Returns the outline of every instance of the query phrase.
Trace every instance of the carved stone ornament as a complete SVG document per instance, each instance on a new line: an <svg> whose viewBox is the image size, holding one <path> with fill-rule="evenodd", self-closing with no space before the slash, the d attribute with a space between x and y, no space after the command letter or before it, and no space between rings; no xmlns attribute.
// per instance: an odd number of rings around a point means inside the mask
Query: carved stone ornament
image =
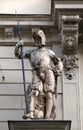
<svg viewBox="0 0 83 130"><path fill-rule="evenodd" d="M14 34L12 30L14 29L12 28L5 28L5 39L10 40L14 38Z"/></svg>
<svg viewBox="0 0 83 130"><path fill-rule="evenodd" d="M64 73L67 79L72 80L74 76L75 72L75 68L78 68L78 62L77 64L78 60L78 59L77 55L64 55L62 59L64 67Z"/></svg>
<svg viewBox="0 0 83 130"><path fill-rule="evenodd" d="M77 40L77 36L73 35L68 35L68 34L63 37L64 38L63 49L63 51L64 55L65 53L67 54L71 53L70 54L78 52L77 51L77 47L78 45Z"/></svg>
<svg viewBox="0 0 83 130"><path fill-rule="evenodd" d="M79 24L80 18L78 15L74 16L68 16L64 15L66 16L62 15L62 32L61 30L62 36L62 50L63 54L77 54L78 44L78 38L79 30L78 32L79 28Z"/></svg>

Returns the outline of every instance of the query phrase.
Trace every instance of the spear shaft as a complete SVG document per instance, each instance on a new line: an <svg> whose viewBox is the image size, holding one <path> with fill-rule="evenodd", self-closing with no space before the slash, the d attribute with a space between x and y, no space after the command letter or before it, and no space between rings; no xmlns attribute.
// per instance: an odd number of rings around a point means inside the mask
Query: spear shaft
<svg viewBox="0 0 83 130"><path fill-rule="evenodd" d="M24 64L23 51L23 46L21 44L21 55L22 69L23 79L24 89L25 101L26 113L29 113L28 103L27 98L27 92L26 94L27 90L26 92L26 86L25 75ZM22 40L22 36L20 26L18 19L18 16L16 11L15 10L17 20L18 30L19 40Z"/></svg>

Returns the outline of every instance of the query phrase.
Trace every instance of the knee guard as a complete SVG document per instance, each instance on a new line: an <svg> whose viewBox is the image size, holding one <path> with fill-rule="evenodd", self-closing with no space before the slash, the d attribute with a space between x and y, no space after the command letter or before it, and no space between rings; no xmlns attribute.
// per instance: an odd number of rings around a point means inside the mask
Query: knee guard
<svg viewBox="0 0 83 130"><path fill-rule="evenodd" d="M48 100L52 100L53 98L53 93L51 91L47 91L49 92L46 92L46 97Z"/></svg>

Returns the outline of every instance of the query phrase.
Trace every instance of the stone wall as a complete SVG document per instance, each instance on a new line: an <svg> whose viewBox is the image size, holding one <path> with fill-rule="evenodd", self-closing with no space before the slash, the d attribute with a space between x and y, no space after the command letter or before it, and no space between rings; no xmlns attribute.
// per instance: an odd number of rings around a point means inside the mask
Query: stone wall
<svg viewBox="0 0 83 130"><path fill-rule="evenodd" d="M22 77L22 73L21 60L16 58L15 59L14 52L14 46L0 46L0 64L1 68L0 75L0 129L3 130L8 130L8 126L7 121L10 120L23 120L22 117L24 113L25 106L24 95L23 81ZM63 109L62 92L61 75L58 80L58 94L56 102L56 112L57 116L56 120L62 120L63 118L63 112L62 114ZM24 61L25 63L25 68L26 82L26 86L30 83L32 78L31 75L31 67L29 61L25 59ZM55 53L60 56L60 52L59 47L60 49L59 45L57 45L55 46L57 47L53 46ZM3 81L2 77L2 73L3 72L5 78ZM24 48L28 49L32 49L32 47L28 47L30 46Z"/></svg>

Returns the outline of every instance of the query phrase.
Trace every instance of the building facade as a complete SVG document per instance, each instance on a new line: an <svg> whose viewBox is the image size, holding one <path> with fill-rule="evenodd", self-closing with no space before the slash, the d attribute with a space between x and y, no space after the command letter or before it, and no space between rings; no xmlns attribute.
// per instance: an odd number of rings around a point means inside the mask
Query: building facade
<svg viewBox="0 0 83 130"><path fill-rule="evenodd" d="M19 21L21 33L22 33L22 38L24 42L24 48L26 49L30 49L35 48L34 42L32 38L32 33L37 30L41 29L45 32L47 40L46 41L46 47L52 49L63 61L64 66L64 70L61 76L58 77L57 89L56 110L56 120L71 120L72 122L71 126L71 130L82 130L83 128L83 87L82 88L83 81L82 77L83 71L83 43L82 45L83 39L83 24L82 26L83 18L83 1L81 0L45 0L36 1L38 0L25 1L27 0L21 1L17 0L17 6L15 2L15 1L10 2L9 0L1 1L0 10L0 129L3 130L8 130L8 120L23 120L22 117L24 113L25 106L24 95L23 81L22 72L22 68L21 59L17 59L14 54L14 49L16 44L19 40L18 35L18 21ZM30 82L31 84L32 76L32 69L28 59L25 59L24 62L26 81L26 85L27 87Z"/></svg>

